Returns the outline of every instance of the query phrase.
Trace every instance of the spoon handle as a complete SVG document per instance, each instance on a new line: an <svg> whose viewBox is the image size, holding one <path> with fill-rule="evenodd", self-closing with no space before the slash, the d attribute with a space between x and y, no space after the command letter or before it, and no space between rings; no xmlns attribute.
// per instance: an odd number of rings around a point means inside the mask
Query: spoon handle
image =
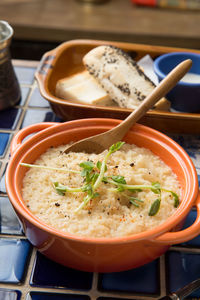
<svg viewBox="0 0 200 300"><path fill-rule="evenodd" d="M192 64L192 60L188 59L187 59L176 66L160 83L145 99L136 110L135 110L122 122L117 126L110 130L112 132L112 136L116 131L116 135L118 136L118 140L120 140L128 131L147 111L152 108L154 104L168 93L177 83L188 71L191 68Z"/></svg>

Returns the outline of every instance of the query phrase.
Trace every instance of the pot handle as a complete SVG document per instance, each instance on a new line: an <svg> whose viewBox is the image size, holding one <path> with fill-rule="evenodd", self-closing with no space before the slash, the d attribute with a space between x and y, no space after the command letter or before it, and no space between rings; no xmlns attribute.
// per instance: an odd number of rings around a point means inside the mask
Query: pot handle
<svg viewBox="0 0 200 300"><path fill-rule="evenodd" d="M15 152L22 143L25 138L31 134L34 133L41 131L57 124L56 122L45 122L41 123L38 123L30 125L18 131L16 135L13 137L10 148L11 155Z"/></svg>
<svg viewBox="0 0 200 300"><path fill-rule="evenodd" d="M185 242L194 238L198 235L200 234L200 191L199 191L195 204L197 212L197 216L195 222L189 227L183 230L182 230L175 232L169 232L165 233L158 237L157 237L151 241L153 241L158 242L162 244L172 245L174 244L178 244L184 242Z"/></svg>

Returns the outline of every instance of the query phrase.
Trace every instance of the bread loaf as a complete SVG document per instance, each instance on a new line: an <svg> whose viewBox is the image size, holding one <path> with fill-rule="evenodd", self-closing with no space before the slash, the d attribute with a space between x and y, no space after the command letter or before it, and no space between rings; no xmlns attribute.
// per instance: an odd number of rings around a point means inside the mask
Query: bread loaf
<svg viewBox="0 0 200 300"><path fill-rule="evenodd" d="M144 99L148 95L152 92L156 85L147 77L143 71L135 61L126 53L120 49L113 46L106 45L94 48L83 57L83 62L85 66L88 71L98 82L107 93L120 107L133 109L137 108ZM170 106L169 102L164 98L155 105L155 109L162 109L167 110Z"/></svg>
<svg viewBox="0 0 200 300"><path fill-rule="evenodd" d="M105 91L95 79L91 76L87 70L84 71L65 78L59 80L56 85L56 89L55 93L57 97L71 101L79 102L80 103L104 106L116 106L117 104L112 101L108 94Z"/></svg>

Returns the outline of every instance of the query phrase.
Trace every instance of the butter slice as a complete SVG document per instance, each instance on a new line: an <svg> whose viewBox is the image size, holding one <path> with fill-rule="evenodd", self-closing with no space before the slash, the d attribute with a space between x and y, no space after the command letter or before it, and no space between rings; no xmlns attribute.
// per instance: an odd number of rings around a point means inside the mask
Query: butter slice
<svg viewBox="0 0 200 300"><path fill-rule="evenodd" d="M86 104L93 105L108 106L112 106L116 105L111 99L106 92L95 79L91 76L87 70L82 72L81 72L68 77L62 79L57 82L56 87L56 96L60 98L65 99L69 101L73 101Z"/></svg>

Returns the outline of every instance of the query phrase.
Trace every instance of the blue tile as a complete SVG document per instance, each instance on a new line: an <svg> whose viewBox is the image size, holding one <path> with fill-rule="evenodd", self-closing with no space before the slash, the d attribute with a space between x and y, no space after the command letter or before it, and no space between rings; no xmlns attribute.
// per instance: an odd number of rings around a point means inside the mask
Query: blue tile
<svg viewBox="0 0 200 300"><path fill-rule="evenodd" d="M187 217L184 225L183 228L184 229L192 225L196 219L197 214L196 209L193 209L189 214ZM189 241L182 243L181 245L185 246L200 247L200 235L197 236L197 237Z"/></svg>
<svg viewBox="0 0 200 300"><path fill-rule="evenodd" d="M159 283L159 260L157 259L150 263L138 268L133 269L129 271L113 273L108 273L102 274L100 279L99 286L101 290L111 291L130 292L146 294L159 294L160 290Z"/></svg>
<svg viewBox="0 0 200 300"><path fill-rule="evenodd" d="M167 289L169 293L170 293L174 292L183 287L192 281L198 279L196 278L200 278L200 254L194 253L187 253L179 251L168 251L166 254L166 259L167 281Z"/></svg>
<svg viewBox="0 0 200 300"><path fill-rule="evenodd" d="M55 116L53 112L49 109L50 110L42 110L32 109L28 109L26 113L21 127L23 128L29 125L42 122L54 122L55 120Z"/></svg>
<svg viewBox="0 0 200 300"><path fill-rule="evenodd" d="M36 292L30 292L28 295L26 300L90 300L90 298L89 297L85 295L81 295L65 294L52 293Z"/></svg>
<svg viewBox="0 0 200 300"><path fill-rule="evenodd" d="M15 72L18 79L21 85L22 84L32 84L34 79L34 75L36 70L36 68L28 67L15 66Z"/></svg>
<svg viewBox="0 0 200 300"><path fill-rule="evenodd" d="M5 177L7 165L6 166L0 179L0 192L4 194L6 194L7 193L5 183Z"/></svg>
<svg viewBox="0 0 200 300"><path fill-rule="evenodd" d="M21 113L21 109L15 108L10 108L12 109L3 110L5 111L0 111L0 128L3 129L15 129L16 126L19 119Z"/></svg>
<svg viewBox="0 0 200 300"><path fill-rule="evenodd" d="M41 107L48 108L50 106L48 101L44 98L42 97L38 88L35 88L32 94L29 102L29 106L36 107Z"/></svg>
<svg viewBox="0 0 200 300"><path fill-rule="evenodd" d="M88 290L91 288L93 275L91 274L93 273L79 271L65 267L61 265L54 262L38 252L37 255L32 273L30 284L34 286L48 287L59 288L65 288L81 290Z"/></svg>
<svg viewBox="0 0 200 300"><path fill-rule="evenodd" d="M0 282L9 283L18 283L22 282L24 277L27 265L31 247L28 241L24 239L11 239L1 238L0 241L0 267L1 265L0 272Z"/></svg>
<svg viewBox="0 0 200 300"><path fill-rule="evenodd" d="M7 289L4 289L0 288L0 300L19 300L21 297L21 292L19 291Z"/></svg>
<svg viewBox="0 0 200 300"><path fill-rule="evenodd" d="M3 156L7 146L9 140L10 134L8 133L4 133L0 132L0 154L1 158Z"/></svg>
<svg viewBox="0 0 200 300"><path fill-rule="evenodd" d="M9 197L0 197L0 233L3 234L14 234L19 235L23 233L22 227L11 204L8 198Z"/></svg>
<svg viewBox="0 0 200 300"><path fill-rule="evenodd" d="M200 145L200 135L178 135L174 134L169 136L174 139L179 145L181 145L188 154L192 160L197 171L197 172L199 183L200 185L200 151L199 153Z"/></svg>
<svg viewBox="0 0 200 300"><path fill-rule="evenodd" d="M200 289L197 290L191 293L188 297L184 298L186 300L199 300L200 298Z"/></svg>
<svg viewBox="0 0 200 300"><path fill-rule="evenodd" d="M21 87L21 99L19 105L23 106L25 103L27 99L28 95L30 91L30 88L26 87Z"/></svg>

